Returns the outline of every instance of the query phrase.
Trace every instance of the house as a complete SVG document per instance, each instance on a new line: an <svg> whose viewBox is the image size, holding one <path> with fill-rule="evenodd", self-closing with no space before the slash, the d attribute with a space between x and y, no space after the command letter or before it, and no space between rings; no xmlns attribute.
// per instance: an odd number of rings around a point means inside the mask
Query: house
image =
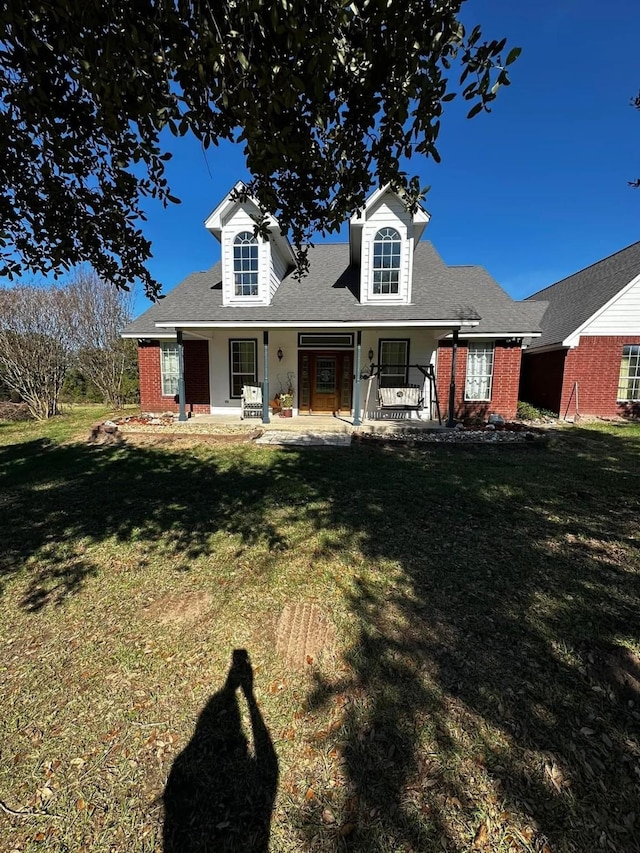
<svg viewBox="0 0 640 853"><path fill-rule="evenodd" d="M537 406L549 409L565 417L579 414L605 417L640 414L640 241L530 296L528 302L548 305L541 321L542 335L529 343L523 354L521 397Z"/></svg>
<svg viewBox="0 0 640 853"><path fill-rule="evenodd" d="M208 217L204 225L221 244L221 261L207 271L194 273L125 329L124 336L138 340L142 410L150 411L179 410L181 419L196 413L239 415L243 385L263 383L263 421L269 422L269 404L290 385L294 395L294 416L337 412L359 424L363 417L437 417L438 407L449 420L494 412L512 419L516 410L523 338L540 335L539 321L545 306L534 302L514 302L481 266L447 266L429 241L421 240L430 216L421 206L412 214L399 195L385 186L372 194L363 211L350 218L348 243L319 245L309 250L309 274L299 280L294 274L294 255L276 220L270 218L268 240L253 233L258 209L239 182Z"/></svg>

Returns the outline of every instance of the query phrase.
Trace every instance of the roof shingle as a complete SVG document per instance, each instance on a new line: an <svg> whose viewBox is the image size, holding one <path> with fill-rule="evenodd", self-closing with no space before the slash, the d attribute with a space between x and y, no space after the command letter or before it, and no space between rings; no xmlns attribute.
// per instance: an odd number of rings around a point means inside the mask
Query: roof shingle
<svg viewBox="0 0 640 853"><path fill-rule="evenodd" d="M531 342L530 350L546 346L560 345L568 337L580 327L640 273L640 241L574 274L559 281L528 297L527 302L546 302L548 307L541 320L542 335Z"/></svg>
<svg viewBox="0 0 640 853"><path fill-rule="evenodd" d="M540 307L514 301L482 267L448 267L428 240L418 244L414 255L412 303L408 305L362 305L359 301L359 270L349 265L349 244L321 244L309 250L309 274L299 282L290 272L282 281L269 306L223 306L220 263L205 272L191 274L162 300L126 327L124 334L150 338L158 334L157 323L205 323L220 322L238 325L243 323L320 322L330 325L375 321L399 323L422 320L439 320L455 322L461 318L481 321L476 331L521 335L539 330Z"/></svg>

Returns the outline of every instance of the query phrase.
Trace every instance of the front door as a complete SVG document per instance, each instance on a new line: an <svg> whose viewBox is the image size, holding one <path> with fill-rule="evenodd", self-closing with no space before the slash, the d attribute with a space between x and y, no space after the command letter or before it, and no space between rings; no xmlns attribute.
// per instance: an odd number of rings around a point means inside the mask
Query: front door
<svg viewBox="0 0 640 853"><path fill-rule="evenodd" d="M350 412L351 404L352 369L352 352L319 352L305 351L300 353L300 370L301 384L300 391L301 409L316 413L331 413L342 411Z"/></svg>

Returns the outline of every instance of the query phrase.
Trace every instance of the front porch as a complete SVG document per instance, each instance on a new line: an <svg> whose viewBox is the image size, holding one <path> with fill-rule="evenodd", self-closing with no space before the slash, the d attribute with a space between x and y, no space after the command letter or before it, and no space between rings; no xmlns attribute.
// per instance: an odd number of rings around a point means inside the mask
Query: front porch
<svg viewBox="0 0 640 853"><path fill-rule="evenodd" d="M425 431L439 431L447 428L439 425L438 421L387 417L383 420L368 420L354 425L353 415L307 415L303 413L291 418L281 417L277 414L271 415L269 424L264 424L258 419L246 419L242 421L236 413L227 415L218 415L196 414L180 425L187 431L190 425L195 429L208 424L217 432L221 432L226 428L235 432L241 427L248 432L257 429L274 430L301 434L323 432L344 433L361 432L382 434L392 432Z"/></svg>

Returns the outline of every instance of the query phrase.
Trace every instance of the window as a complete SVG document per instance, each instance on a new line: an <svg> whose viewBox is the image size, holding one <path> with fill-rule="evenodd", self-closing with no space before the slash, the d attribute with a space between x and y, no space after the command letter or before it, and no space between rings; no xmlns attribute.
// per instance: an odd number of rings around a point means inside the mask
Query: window
<svg viewBox="0 0 640 853"><path fill-rule="evenodd" d="M252 339L230 340L230 394L232 398L241 398L243 385L257 382L257 339Z"/></svg>
<svg viewBox="0 0 640 853"><path fill-rule="evenodd" d="M406 385L408 380L409 339L392 339L384 340L380 339L379 344L379 360L380 368L379 383L380 387L396 387Z"/></svg>
<svg viewBox="0 0 640 853"><path fill-rule="evenodd" d="M238 234L234 240L234 272L235 296L258 296L258 242L251 232L245 231Z"/></svg>
<svg viewBox="0 0 640 853"><path fill-rule="evenodd" d="M465 399L471 401L491 400L491 395L494 349L493 343L470 343L468 347L465 392Z"/></svg>
<svg viewBox="0 0 640 853"><path fill-rule="evenodd" d="M384 228L377 232L374 242L373 265L373 293L378 295L395 294L399 293L399 282L401 243L400 234L394 228Z"/></svg>
<svg viewBox="0 0 640 853"><path fill-rule="evenodd" d="M617 399L620 401L636 401L640 400L640 344L624 345L620 370Z"/></svg>
<svg viewBox="0 0 640 853"><path fill-rule="evenodd" d="M162 386L162 395L175 397L178 393L179 369L179 353L178 344L173 342L161 342L161 364Z"/></svg>
<svg viewBox="0 0 640 853"><path fill-rule="evenodd" d="M298 347L312 347L320 349L333 348L353 347L354 337L353 333L339 334L327 334L299 333L298 338Z"/></svg>

